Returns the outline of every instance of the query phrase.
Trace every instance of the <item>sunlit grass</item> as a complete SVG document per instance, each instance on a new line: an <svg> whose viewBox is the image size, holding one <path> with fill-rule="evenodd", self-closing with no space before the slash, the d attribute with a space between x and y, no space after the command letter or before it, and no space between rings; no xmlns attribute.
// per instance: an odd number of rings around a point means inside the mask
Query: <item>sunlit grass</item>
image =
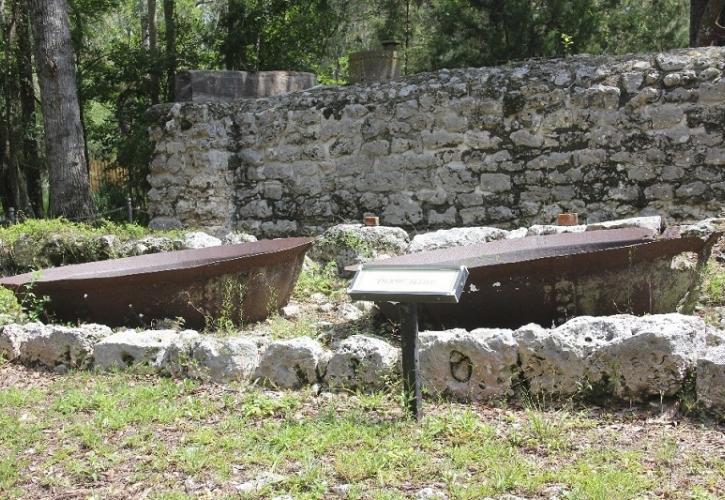
<svg viewBox="0 0 725 500"><path fill-rule="evenodd" d="M91 374L77 371L41 387L0 389L0 498L22 497L31 483L58 493L81 485L101 492L111 477L120 484L144 484L150 498L196 497L177 484L186 478L218 488L225 495L236 496L232 484L243 483L266 471L281 475L282 480L262 487L250 497L263 499L287 493L294 498L330 498L334 485L347 485L348 498L406 498L416 489L434 485L452 498L478 498L503 495L538 496L553 484L564 489L567 498L635 498L658 486L654 477L665 478L683 452L672 438L646 451L619 449L602 441L595 447L581 445L598 422L569 410L505 410L495 420L471 407L444 402L427 402L429 412L421 422L404 419L397 392L319 396L311 391L269 392L243 385L220 387L135 373ZM702 478L692 490L699 499L725 482L725 465L716 457L685 456L684 461L691 477Z"/></svg>

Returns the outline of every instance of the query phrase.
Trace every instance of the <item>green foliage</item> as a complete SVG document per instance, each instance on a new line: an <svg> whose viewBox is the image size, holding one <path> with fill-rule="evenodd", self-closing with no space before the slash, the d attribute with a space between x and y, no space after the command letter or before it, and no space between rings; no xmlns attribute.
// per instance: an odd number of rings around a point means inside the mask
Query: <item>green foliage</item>
<svg viewBox="0 0 725 500"><path fill-rule="evenodd" d="M107 214L105 217L110 220L122 223L128 222L127 208L127 193L124 188L114 183L103 182L97 192L93 193L94 204L98 214ZM134 219L138 219L136 216Z"/></svg>
<svg viewBox="0 0 725 500"><path fill-rule="evenodd" d="M179 236L178 231L152 232L138 224L115 223L108 221L100 221L93 224L86 224L70 222L63 219L29 219L22 223L10 226L0 227L0 269L7 273L14 272L26 272L34 269L101 260L118 257L123 247L118 244L130 240L136 240L151 235L175 238ZM116 242L99 237L108 235L115 237Z"/></svg>
<svg viewBox="0 0 725 500"><path fill-rule="evenodd" d="M337 265L333 262L328 262L324 267L318 263L311 262L303 267L293 292L293 296L299 300L306 300L314 293L321 293L329 297L344 292L345 283L337 274Z"/></svg>
<svg viewBox="0 0 725 500"><path fill-rule="evenodd" d="M13 322L22 321L24 318L23 308L12 291L4 287L0 287L0 324L5 324Z"/></svg>
<svg viewBox="0 0 725 500"><path fill-rule="evenodd" d="M46 311L46 307L50 300L48 296L43 295L39 296L34 291L36 281L41 276L37 273L34 273L32 281L24 285L20 293L22 307L27 316L30 321L39 321L42 319L48 319L48 315Z"/></svg>
<svg viewBox="0 0 725 500"><path fill-rule="evenodd" d="M210 332L214 332L223 335L232 334L236 332L244 323L243 303L246 292L246 283L234 278L225 278L220 285L221 304L216 314L212 314L207 311L203 311L205 320L205 331Z"/></svg>
<svg viewBox="0 0 725 500"><path fill-rule="evenodd" d="M595 35L591 37L586 45L582 46L582 51L594 53L620 54L638 52L659 51L688 46L689 0L598 0L595 5L597 17L597 29Z"/></svg>
<svg viewBox="0 0 725 500"><path fill-rule="evenodd" d="M286 339L304 336L316 338L318 333L318 328L316 322L311 318L302 318L296 321L291 321L276 315L267 320L267 325L269 326L271 339Z"/></svg>
<svg viewBox="0 0 725 500"><path fill-rule="evenodd" d="M705 271L705 279L703 288L704 294L704 300L709 303L718 304L725 302L725 268L718 266L714 264L709 264Z"/></svg>
<svg viewBox="0 0 725 500"><path fill-rule="evenodd" d="M222 62L227 69L233 69L250 71L271 70L314 70L325 53L328 40L338 27L338 13L330 0L312 0L304 2L290 2L286 0L228 0L226 8L221 15L220 22L222 29L216 30L223 38L218 41L219 53L223 58Z"/></svg>
<svg viewBox="0 0 725 500"><path fill-rule="evenodd" d="M11 245L21 238L39 242L45 240L51 235L66 236L71 236L80 238L107 235L113 235L122 240L137 239L151 234L148 229L136 224L118 223L107 221L99 221L98 223L90 224L71 222L61 218L55 219L30 219L18 224L0 227L0 241L7 245Z"/></svg>

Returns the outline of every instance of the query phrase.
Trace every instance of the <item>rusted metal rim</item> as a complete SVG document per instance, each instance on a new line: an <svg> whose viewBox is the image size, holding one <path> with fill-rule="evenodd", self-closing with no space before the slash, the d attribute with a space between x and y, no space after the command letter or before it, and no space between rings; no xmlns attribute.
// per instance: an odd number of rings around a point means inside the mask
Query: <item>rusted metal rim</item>
<svg viewBox="0 0 725 500"><path fill-rule="evenodd" d="M642 228L627 228L577 233L567 233L554 235L538 236L496 241L411 254L374 261L375 266L396 265L464 265L469 268L496 266L504 264L526 262L537 259L585 253L612 248L621 247L655 241L658 233L654 230ZM352 271L358 270L359 265L353 265L345 269Z"/></svg>
<svg viewBox="0 0 725 500"><path fill-rule="evenodd" d="M265 256L288 252L296 252L308 249L312 244L313 238L301 237L270 240L197 249L166 252L50 268L0 279L0 285L15 287L30 283L68 282L145 275L177 271L185 271L210 266L220 266L242 260L251 259L263 264Z"/></svg>

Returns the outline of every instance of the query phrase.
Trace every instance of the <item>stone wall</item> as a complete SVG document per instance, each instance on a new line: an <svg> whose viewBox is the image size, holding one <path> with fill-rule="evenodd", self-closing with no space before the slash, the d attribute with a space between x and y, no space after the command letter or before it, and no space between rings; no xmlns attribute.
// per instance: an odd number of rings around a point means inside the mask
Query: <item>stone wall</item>
<svg viewBox="0 0 725 500"><path fill-rule="evenodd" d="M634 215L662 214L676 220L697 219L720 214L725 198L725 48L707 48L618 58L580 56L559 60L529 61L504 67L437 71L382 84L336 88L319 88L272 98L221 103L179 103L153 107L151 135L155 148L150 177L150 206L155 226L184 224L214 229L237 228L268 236L315 232L344 220L359 220L365 211L380 214L382 223L416 229L465 225L519 226L551 222L559 211L578 211L588 222Z"/></svg>

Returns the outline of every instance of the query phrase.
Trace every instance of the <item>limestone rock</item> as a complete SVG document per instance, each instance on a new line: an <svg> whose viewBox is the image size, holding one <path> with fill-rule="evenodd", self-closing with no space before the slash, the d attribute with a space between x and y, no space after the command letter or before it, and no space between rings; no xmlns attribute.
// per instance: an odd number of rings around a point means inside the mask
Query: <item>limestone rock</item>
<svg viewBox="0 0 725 500"><path fill-rule="evenodd" d="M273 342L269 345L262 355L255 376L280 388L299 388L305 385L317 383L323 377L330 355L329 351L325 350L319 342L308 337L300 337L292 339Z"/></svg>
<svg viewBox="0 0 725 500"><path fill-rule="evenodd" d="M184 376L202 379L209 379L216 382L225 382L233 380L248 380L252 378L259 364L261 347L266 343L262 340L251 337L239 336L220 338L197 334L193 332L182 336L167 348L161 363L162 368L176 376Z"/></svg>
<svg viewBox="0 0 725 500"><path fill-rule="evenodd" d="M506 239L513 239L526 237L528 234L528 228L523 227L513 230L509 231L506 237Z"/></svg>
<svg viewBox="0 0 725 500"><path fill-rule="evenodd" d="M121 246L121 242L117 236L113 235L103 235L93 238L92 245L95 250L96 256L93 260L100 260L118 257Z"/></svg>
<svg viewBox="0 0 725 500"><path fill-rule="evenodd" d="M266 487L273 484L279 483L285 480L285 477L271 472L263 472L254 479L241 483L234 484L234 489L241 495L252 495L260 492Z"/></svg>
<svg viewBox="0 0 725 500"><path fill-rule="evenodd" d="M157 355L159 369L165 373L175 377L194 377L197 373L193 371L196 366L194 359L194 349L201 340L202 335L193 330L183 330L170 340L168 346L161 352Z"/></svg>
<svg viewBox="0 0 725 500"><path fill-rule="evenodd" d="M30 336L36 336L45 335L45 325L40 323L16 324L12 323L4 326L0 332L0 355L7 360L13 360L20 357L22 346Z"/></svg>
<svg viewBox="0 0 725 500"><path fill-rule="evenodd" d="M167 237L149 236L139 240L126 242L121 247L121 254L128 256L133 256L172 251L182 249L184 243L180 240L175 240Z"/></svg>
<svg viewBox="0 0 725 500"><path fill-rule="evenodd" d="M256 236L246 233L233 231L235 232L230 232L224 235L222 239L222 244L238 244L252 242L256 242L257 240Z"/></svg>
<svg viewBox="0 0 725 500"><path fill-rule="evenodd" d="M181 229L183 226L181 222L177 218L167 217L163 217L159 216L152 219L149 224L149 228L153 230L170 230Z"/></svg>
<svg viewBox="0 0 725 500"><path fill-rule="evenodd" d="M650 229L659 233L663 227L662 218L659 216L651 216L649 217L639 217L601 222L589 224L586 227L586 231L590 231L608 229L614 229L636 227Z"/></svg>
<svg viewBox="0 0 725 500"><path fill-rule="evenodd" d="M612 316L582 316L574 318L552 330L553 333L573 342L579 342L581 341L587 355L609 344L617 339L631 335L631 324L635 317L627 315L614 315Z"/></svg>
<svg viewBox="0 0 725 500"><path fill-rule="evenodd" d="M94 347L95 366L103 370L120 369L137 364L147 364L153 366L159 366L166 350L179 335L175 330L150 330L138 332L133 330L126 330L105 338Z"/></svg>
<svg viewBox="0 0 725 500"><path fill-rule="evenodd" d="M345 302L338 307L336 312L339 317L346 321L357 321L361 319L365 316L365 312L360 308L350 303Z"/></svg>
<svg viewBox="0 0 725 500"><path fill-rule="evenodd" d="M574 336L561 332L547 330L538 325L530 324L516 330L513 335L517 342L522 375L528 384L529 390L532 394L550 394L556 396L566 396L575 394L581 390L587 376L587 358L591 348L584 336Z"/></svg>
<svg viewBox="0 0 725 500"><path fill-rule="evenodd" d="M415 253L425 251L477 244L495 240L506 239L509 233L508 231L501 229L489 227L470 227L466 228L456 228L419 234L414 236L410 244L407 249L406 253Z"/></svg>
<svg viewBox="0 0 725 500"><path fill-rule="evenodd" d="M311 258L325 262L335 261L340 271L347 266L371 260L384 255L394 256L404 253L409 243L409 236L403 229L395 227L379 226L366 226L359 224L341 224L328 229L315 243L309 254Z"/></svg>
<svg viewBox="0 0 725 500"><path fill-rule="evenodd" d="M447 494L441 490L430 487L427 487L417 491L414 497L415 500L446 500L449 498Z"/></svg>
<svg viewBox="0 0 725 500"><path fill-rule="evenodd" d="M112 333L109 327L93 324L82 325L78 327L68 327L56 325L43 325L39 323L31 323L22 327L26 330L22 333L15 330L15 337L16 359L25 363L37 363L52 368L62 365L68 368L86 368L92 365L93 359L94 345L102 339Z"/></svg>
<svg viewBox="0 0 725 500"><path fill-rule="evenodd" d="M725 416L725 345L709 348L697 361L696 384L696 390L698 401L702 403L705 407L712 409Z"/></svg>
<svg viewBox="0 0 725 500"><path fill-rule="evenodd" d="M291 303L281 308L280 312L282 317L286 319L295 319L299 318L302 314L301 308L299 304L293 304Z"/></svg>
<svg viewBox="0 0 725 500"><path fill-rule="evenodd" d="M459 398L477 400L511 396L512 392L512 379L518 375L517 360L517 345L511 331L502 329L478 329L470 332L460 329L424 332L420 334L420 355L421 377L424 386L433 393L449 394Z"/></svg>
<svg viewBox="0 0 725 500"><path fill-rule="evenodd" d="M183 237L183 247L186 249L200 249L218 246L222 244L222 240L200 231L185 233Z"/></svg>
<svg viewBox="0 0 725 500"><path fill-rule="evenodd" d="M716 233L725 231L725 218L709 218L693 224L684 225L680 226L681 230L683 236L693 236L701 238L707 238Z"/></svg>
<svg viewBox="0 0 725 500"><path fill-rule="evenodd" d="M661 53L656 56L656 61L661 70L666 71L674 71L684 69L688 62L688 60L686 57L673 54L665 53Z"/></svg>
<svg viewBox="0 0 725 500"><path fill-rule="evenodd" d="M586 225L563 226L553 225L534 225L529 227L526 236L538 236L569 233L578 233L586 231Z"/></svg>
<svg viewBox="0 0 725 500"><path fill-rule="evenodd" d="M590 358L590 371L592 380L596 381L598 377L609 385L613 394L623 398L642 399L653 396L673 396L682 388L688 374L695 370L698 353L702 352L706 346L706 326L700 318L678 314L663 314L640 317L631 316L625 317L631 332L629 335L621 335L596 350Z"/></svg>
<svg viewBox="0 0 725 500"><path fill-rule="evenodd" d="M263 343L256 339L248 337L232 337L225 339L202 339L194 349L193 358L203 370L207 372L212 379L216 381L243 380L251 378L259 365L260 355L260 348Z"/></svg>
<svg viewBox="0 0 725 500"><path fill-rule="evenodd" d="M343 388L365 390L373 390L382 388L393 376L397 371L400 352L399 350L383 340L362 335L354 335L342 341L328 362L325 379L330 388Z"/></svg>
<svg viewBox="0 0 725 500"><path fill-rule="evenodd" d="M708 325L706 330L706 334L705 341L707 347L715 347L725 345L725 331Z"/></svg>

